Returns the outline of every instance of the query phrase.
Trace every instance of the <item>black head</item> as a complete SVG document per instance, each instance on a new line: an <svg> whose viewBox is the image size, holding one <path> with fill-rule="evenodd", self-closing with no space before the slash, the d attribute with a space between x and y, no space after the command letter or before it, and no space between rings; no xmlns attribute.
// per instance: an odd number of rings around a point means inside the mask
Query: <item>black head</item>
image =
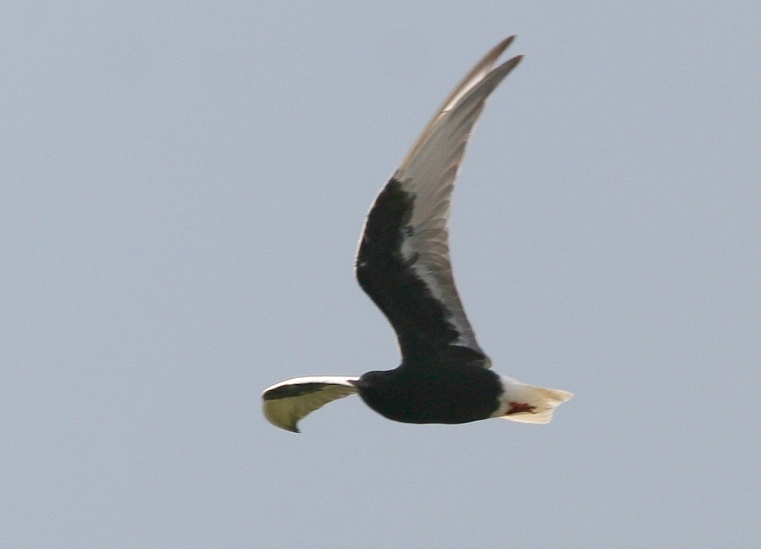
<svg viewBox="0 0 761 549"><path fill-rule="evenodd" d="M371 390L378 387L382 382L386 376L387 372L381 371L372 371L365 373L356 381L350 382L357 387L361 392Z"/></svg>

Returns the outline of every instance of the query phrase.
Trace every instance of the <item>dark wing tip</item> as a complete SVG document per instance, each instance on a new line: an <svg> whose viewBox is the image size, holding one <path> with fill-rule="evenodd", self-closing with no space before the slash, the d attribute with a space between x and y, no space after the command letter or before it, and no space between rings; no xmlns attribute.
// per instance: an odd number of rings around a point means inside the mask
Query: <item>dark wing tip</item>
<svg viewBox="0 0 761 549"><path fill-rule="evenodd" d="M495 49L496 49L500 51L500 53L508 48L511 43L516 39L517 35L510 35L497 45Z"/></svg>

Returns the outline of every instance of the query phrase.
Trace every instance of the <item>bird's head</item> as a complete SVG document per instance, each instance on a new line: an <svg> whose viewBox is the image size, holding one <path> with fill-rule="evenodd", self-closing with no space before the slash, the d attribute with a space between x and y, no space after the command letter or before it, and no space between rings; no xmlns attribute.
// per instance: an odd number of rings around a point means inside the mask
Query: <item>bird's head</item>
<svg viewBox="0 0 761 549"><path fill-rule="evenodd" d="M370 390L375 387L377 387L385 372L379 371L372 371L363 374L359 379L355 381L351 381L352 384L358 388L360 392Z"/></svg>

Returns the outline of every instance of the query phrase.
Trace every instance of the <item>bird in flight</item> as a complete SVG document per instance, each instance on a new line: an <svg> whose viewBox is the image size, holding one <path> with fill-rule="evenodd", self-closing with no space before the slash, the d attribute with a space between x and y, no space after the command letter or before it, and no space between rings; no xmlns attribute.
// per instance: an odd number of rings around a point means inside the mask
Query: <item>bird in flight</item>
<svg viewBox="0 0 761 549"><path fill-rule="evenodd" d="M313 411L334 400L357 393L368 406L388 419L409 423L459 424L490 418L503 418L519 422L544 424L550 422L554 409L572 396L570 392L531 386L493 372L490 359L480 348L457 293L451 268L447 226L454 183L463 158L469 137L489 95L523 58L519 55L493 68L494 63L513 41L513 35L497 45L480 60L446 99L370 208L358 247L355 272L359 284L387 318L396 333L402 357L401 365L389 371L372 371L359 376L319 376L294 378L271 386L263 392L264 412L270 423L287 430L299 433L297 422Z"/></svg>

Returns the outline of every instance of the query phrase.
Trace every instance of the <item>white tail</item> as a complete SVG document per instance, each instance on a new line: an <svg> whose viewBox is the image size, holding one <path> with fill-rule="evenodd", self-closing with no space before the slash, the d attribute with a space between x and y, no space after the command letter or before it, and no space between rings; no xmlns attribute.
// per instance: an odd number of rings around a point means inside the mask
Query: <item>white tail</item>
<svg viewBox="0 0 761 549"><path fill-rule="evenodd" d="M504 390L500 398L500 407L491 417L500 417L513 421L526 423L545 424L550 422L555 408L572 397L572 393L565 391L531 386L505 376L500 376Z"/></svg>

